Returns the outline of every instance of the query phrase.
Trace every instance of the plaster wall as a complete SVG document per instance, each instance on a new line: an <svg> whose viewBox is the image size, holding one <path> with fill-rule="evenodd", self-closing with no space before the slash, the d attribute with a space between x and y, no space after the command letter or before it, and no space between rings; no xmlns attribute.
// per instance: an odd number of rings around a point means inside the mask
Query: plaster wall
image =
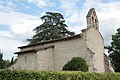
<svg viewBox="0 0 120 80"><path fill-rule="evenodd" d="M104 44L103 39L99 32L97 32L99 31L94 28L89 28L86 32L86 39L87 47L93 51L91 52L94 52L95 53L94 58L94 64L97 71L98 72L104 72L105 71L104 66L104 53L103 55L104 51Z"/></svg>

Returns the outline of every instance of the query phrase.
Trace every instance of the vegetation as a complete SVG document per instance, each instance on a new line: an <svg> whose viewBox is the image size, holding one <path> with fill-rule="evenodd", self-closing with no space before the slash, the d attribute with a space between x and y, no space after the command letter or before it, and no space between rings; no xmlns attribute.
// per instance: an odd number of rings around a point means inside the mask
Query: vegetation
<svg viewBox="0 0 120 80"><path fill-rule="evenodd" d="M0 70L0 80L120 80L120 73L97 73L81 72L53 72L37 71L16 71L4 70Z"/></svg>
<svg viewBox="0 0 120 80"><path fill-rule="evenodd" d="M120 72L120 28L118 28L117 31L118 32L114 35L112 35L112 40L111 45L106 47L107 50L108 48L108 51L111 63L112 64L115 71L116 72Z"/></svg>
<svg viewBox="0 0 120 80"><path fill-rule="evenodd" d="M12 57L10 64L14 64L15 60L14 61L14 57Z"/></svg>
<svg viewBox="0 0 120 80"><path fill-rule="evenodd" d="M64 16L59 13L49 12L45 12L47 13L40 18L44 21L43 24L42 24L34 29L33 31L35 31L35 35L33 35L32 39L28 39L28 40L30 43L31 44L40 42L50 40L62 38L71 36L75 34L76 33L67 30L67 26L68 27L65 23L65 21L63 17Z"/></svg>
<svg viewBox="0 0 120 80"><path fill-rule="evenodd" d="M8 60L4 60L3 58L3 54L0 50L0 69L4 69L11 65L11 62Z"/></svg>
<svg viewBox="0 0 120 80"><path fill-rule="evenodd" d="M84 59L80 57L73 57L68 63L64 65L63 70L72 71L84 71L84 72L88 71L88 65L86 63L85 59Z"/></svg>
<svg viewBox="0 0 120 80"><path fill-rule="evenodd" d="M3 55L0 51L0 69L4 69L5 67L5 61L3 59Z"/></svg>

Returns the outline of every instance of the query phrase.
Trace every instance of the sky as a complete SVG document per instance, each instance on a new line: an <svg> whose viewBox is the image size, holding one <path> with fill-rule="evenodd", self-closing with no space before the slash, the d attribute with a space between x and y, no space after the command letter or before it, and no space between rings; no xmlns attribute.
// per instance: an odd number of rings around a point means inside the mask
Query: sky
<svg viewBox="0 0 120 80"><path fill-rule="evenodd" d="M11 59L13 55L14 56L18 56L13 53L18 51L20 50L16 47L27 45L28 43L26 40L26 39L31 38L34 34L33 29L38 26L44 22L39 18L42 16L47 12L57 12L61 13L64 17L68 26L69 30L73 31L77 34L81 33L81 30L86 28L86 16L90 8L95 8L99 21L99 28L104 40L105 47L106 46L110 45L111 39L111 35L115 34L118 27L119 28L120 26L120 0L0 0L0 48L3 53L4 57L4 59Z"/></svg>

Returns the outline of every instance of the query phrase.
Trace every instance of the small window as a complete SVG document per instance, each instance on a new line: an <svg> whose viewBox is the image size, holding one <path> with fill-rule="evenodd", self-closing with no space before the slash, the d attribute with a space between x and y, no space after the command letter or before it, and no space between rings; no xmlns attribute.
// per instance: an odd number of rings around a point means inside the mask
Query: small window
<svg viewBox="0 0 120 80"><path fill-rule="evenodd" d="M94 23L94 17L92 17L92 23Z"/></svg>
<svg viewBox="0 0 120 80"><path fill-rule="evenodd" d="M97 25L97 20L95 18L95 22Z"/></svg>
<svg viewBox="0 0 120 80"><path fill-rule="evenodd" d="M96 14L97 13L93 12L93 15L96 16Z"/></svg>
<svg viewBox="0 0 120 80"><path fill-rule="evenodd" d="M92 17L92 21L94 21L94 17Z"/></svg>

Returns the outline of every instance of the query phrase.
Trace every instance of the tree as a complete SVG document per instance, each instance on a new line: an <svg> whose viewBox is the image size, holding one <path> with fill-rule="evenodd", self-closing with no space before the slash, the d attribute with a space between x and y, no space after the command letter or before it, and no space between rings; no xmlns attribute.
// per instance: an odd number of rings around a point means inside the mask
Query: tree
<svg viewBox="0 0 120 80"><path fill-rule="evenodd" d="M12 57L10 64L13 64L14 62L14 57Z"/></svg>
<svg viewBox="0 0 120 80"><path fill-rule="evenodd" d="M3 59L3 54L0 50L0 69L4 69L5 67L5 61Z"/></svg>
<svg viewBox="0 0 120 80"><path fill-rule="evenodd" d="M30 43L31 44L40 42L50 40L62 38L72 36L76 33L67 30L67 26L68 27L65 23L65 21L63 17L64 16L59 13L49 12L45 12L47 13L40 18L44 21L43 24L42 24L34 29L33 31L35 31L35 35L33 35L32 39L28 39L28 40Z"/></svg>
<svg viewBox="0 0 120 80"><path fill-rule="evenodd" d="M68 62L68 63L64 65L63 70L72 71L84 71L84 72L88 71L88 65L86 63L85 59L84 59L80 57L74 57L69 61Z"/></svg>
<svg viewBox="0 0 120 80"><path fill-rule="evenodd" d="M8 60L4 60L3 58L3 54L0 50L0 69L3 69L9 67L10 63L10 61Z"/></svg>
<svg viewBox="0 0 120 80"><path fill-rule="evenodd" d="M116 72L120 72L120 28L118 28L117 31L118 32L114 35L112 35L112 41L110 46L105 47L107 50L108 48L108 51L111 63L112 64L115 71Z"/></svg>
<svg viewBox="0 0 120 80"><path fill-rule="evenodd" d="M11 65L10 60L4 60L5 62L5 68L9 67Z"/></svg>

